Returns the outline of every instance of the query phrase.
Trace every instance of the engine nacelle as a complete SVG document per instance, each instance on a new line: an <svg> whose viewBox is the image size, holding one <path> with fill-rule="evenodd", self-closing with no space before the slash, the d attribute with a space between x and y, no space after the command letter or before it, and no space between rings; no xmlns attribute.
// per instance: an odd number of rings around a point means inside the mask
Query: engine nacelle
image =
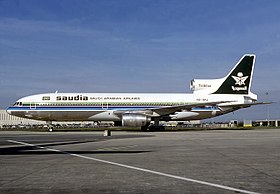
<svg viewBox="0 0 280 194"><path fill-rule="evenodd" d="M123 114L122 119L122 125L124 126L135 127L139 127L148 125L151 121L151 117L149 117L143 114L129 113L127 114Z"/></svg>
<svg viewBox="0 0 280 194"><path fill-rule="evenodd" d="M198 116L199 114L199 113L187 111L183 111L185 112L175 112L175 113L174 115L170 115L171 119L174 120L187 120L191 118L192 117Z"/></svg>

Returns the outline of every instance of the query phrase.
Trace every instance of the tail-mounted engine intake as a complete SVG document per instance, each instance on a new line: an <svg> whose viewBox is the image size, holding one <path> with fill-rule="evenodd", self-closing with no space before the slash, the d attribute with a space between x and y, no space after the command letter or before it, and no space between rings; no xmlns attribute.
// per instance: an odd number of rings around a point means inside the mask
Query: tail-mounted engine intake
<svg viewBox="0 0 280 194"><path fill-rule="evenodd" d="M129 113L127 114L123 114L122 119L122 125L124 126L135 127L139 127L148 125L151 121L151 117L149 117L143 114Z"/></svg>
<svg viewBox="0 0 280 194"><path fill-rule="evenodd" d="M215 92L223 81L225 79L192 79L190 83L190 88L193 92L194 93L198 93L209 94Z"/></svg>

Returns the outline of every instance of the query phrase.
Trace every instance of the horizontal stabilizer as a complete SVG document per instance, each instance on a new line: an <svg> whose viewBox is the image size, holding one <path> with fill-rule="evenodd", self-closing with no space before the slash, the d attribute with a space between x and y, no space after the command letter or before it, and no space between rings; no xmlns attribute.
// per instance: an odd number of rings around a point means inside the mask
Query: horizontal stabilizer
<svg viewBox="0 0 280 194"><path fill-rule="evenodd" d="M256 105L260 105L271 104L275 102L254 102L256 103L252 103L238 104L222 105L218 106L221 108L237 108L237 109L241 108L245 108L250 107Z"/></svg>

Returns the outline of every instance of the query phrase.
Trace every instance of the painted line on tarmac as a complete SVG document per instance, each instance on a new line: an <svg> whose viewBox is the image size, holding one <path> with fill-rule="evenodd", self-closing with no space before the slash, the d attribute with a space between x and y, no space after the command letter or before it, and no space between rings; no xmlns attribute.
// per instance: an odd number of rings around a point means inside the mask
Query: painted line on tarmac
<svg viewBox="0 0 280 194"><path fill-rule="evenodd" d="M129 145L131 146L127 146L113 147L109 147L101 148L97 149L97 151L101 151L116 150L125 149L130 148L137 147L137 145Z"/></svg>
<svg viewBox="0 0 280 194"><path fill-rule="evenodd" d="M142 168L132 166L114 162L109 161L91 157L85 156L79 154L75 154L70 152L67 152L60 150L47 147L39 146L39 145L22 142L13 140L6 140L9 142L23 145L36 147L42 149L65 154L81 158L99 162L108 164L122 167L126 168L140 171L154 174L167 177L186 181L200 184L218 188L231 191L249 194L259 194L259 193L241 189L231 187L223 185L217 184L199 180L192 179L190 178L182 177L170 174L160 172Z"/></svg>

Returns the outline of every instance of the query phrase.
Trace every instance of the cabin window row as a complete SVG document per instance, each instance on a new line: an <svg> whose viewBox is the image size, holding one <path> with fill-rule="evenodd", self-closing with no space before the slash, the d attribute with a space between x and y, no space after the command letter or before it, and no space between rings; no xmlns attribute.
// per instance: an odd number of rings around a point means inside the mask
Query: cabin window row
<svg viewBox="0 0 280 194"><path fill-rule="evenodd" d="M108 103L91 103L93 104L87 103L54 103L45 103L47 104L41 103L43 104L39 103L41 104L35 104L38 106L166 106L177 105L181 105L178 103L116 103L112 104ZM28 104L24 104L28 106L30 105Z"/></svg>

